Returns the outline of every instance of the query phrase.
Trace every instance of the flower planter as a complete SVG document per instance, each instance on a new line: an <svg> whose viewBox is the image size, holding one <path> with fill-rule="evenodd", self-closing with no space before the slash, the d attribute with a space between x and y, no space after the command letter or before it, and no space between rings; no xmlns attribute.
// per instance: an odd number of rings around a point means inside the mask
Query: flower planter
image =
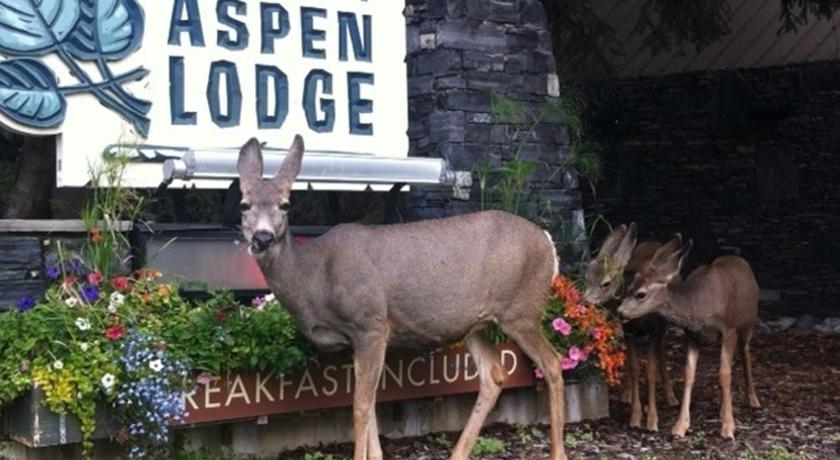
<svg viewBox="0 0 840 460"><path fill-rule="evenodd" d="M305 445L349 441L351 432L352 360L347 354L326 357L304 369L289 375L276 375L251 372L227 374L215 377L184 398L188 413L185 434L192 442L226 444L238 452L268 454ZM453 348L426 354L390 354L379 390L378 417L383 435L390 437L416 436L431 432L460 430L469 414L478 388L478 381L473 360L463 348ZM3 453L9 458L31 458L15 452L35 451L47 453L54 446L78 443L80 439L78 420L69 415L57 415L45 409L40 402L44 395L35 388L3 411L9 437L18 444L17 450ZM514 343L499 344L500 356L509 376L498 405L487 422L541 423L547 420L546 394L541 383L534 378L532 364ZM599 379L566 384L566 421L570 423L609 416L606 385ZM113 433L106 406L97 409L95 439L109 438Z"/></svg>

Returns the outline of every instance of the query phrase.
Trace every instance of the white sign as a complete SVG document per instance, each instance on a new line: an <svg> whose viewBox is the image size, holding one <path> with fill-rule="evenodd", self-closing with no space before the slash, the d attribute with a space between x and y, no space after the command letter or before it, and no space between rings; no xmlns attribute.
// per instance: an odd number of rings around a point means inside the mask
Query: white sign
<svg viewBox="0 0 840 460"><path fill-rule="evenodd" d="M104 150L116 145L230 150L232 156L249 137L256 136L270 147L286 148L298 132L304 136L308 151L327 151L395 157L408 155L404 3L396 0L265 0L0 0L0 123L27 134L58 134L58 186L82 186L89 180L89 165L96 163ZM156 186L162 177L159 163L131 167L128 182L134 186Z"/></svg>

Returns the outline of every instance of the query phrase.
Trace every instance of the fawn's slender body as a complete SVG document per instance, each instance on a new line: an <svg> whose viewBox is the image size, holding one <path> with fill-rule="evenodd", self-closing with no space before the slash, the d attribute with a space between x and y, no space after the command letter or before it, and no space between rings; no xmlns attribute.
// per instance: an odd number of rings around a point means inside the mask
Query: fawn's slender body
<svg viewBox="0 0 840 460"><path fill-rule="evenodd" d="M648 338L646 349L647 406L645 427L652 431L658 431L658 415L655 390L658 372L668 405L675 406L679 403L673 391L666 364L664 341L668 323L659 315L651 314L643 317L625 322L623 326L628 352L629 376L626 383L628 401L631 405L631 414L629 425L637 428L641 426L642 410L640 398L639 358L644 344L644 337ZM661 245L656 242L644 242L636 244L636 224L631 224L629 228L625 225L617 226L604 241L598 254L588 265L585 277L587 284L584 297L588 302L605 305L609 308L616 308L629 283L638 272L648 265Z"/></svg>
<svg viewBox="0 0 840 460"><path fill-rule="evenodd" d="M758 297L758 286L749 264L742 258L735 256L724 256L696 269L682 282L675 281L685 257L692 246L690 241L684 248L673 250L664 246L658 250L648 267L637 274L619 308L619 312L626 317L635 318L655 311L676 325L686 329L689 337L683 398L678 419L672 430L673 435L684 436L690 425L690 403L700 345L690 337L720 334L722 342L719 375L721 394L721 437L733 439L735 426L732 410L731 371L735 349L739 347L744 363L745 381L749 406L757 409L760 405L753 385L751 357L749 345L757 315Z"/></svg>
<svg viewBox="0 0 840 460"><path fill-rule="evenodd" d="M290 239L287 214L291 188L302 162L303 142L298 136L274 179L262 180L262 159L258 142L253 138L241 150L238 164L242 195L242 232L272 291L289 310L304 334L321 350L353 349L355 384L353 403L354 460L382 460L374 407L377 386L381 375L387 346L427 349L463 339L479 370L480 389L478 400L451 457L466 460L489 411L495 404L507 374L494 347L481 331L490 323L497 323L545 373L549 391L551 426L551 459L565 459L562 441L564 394L559 355L542 334L541 321L544 306L558 265L553 244L543 231L526 220L504 212L486 212L429 221L385 226L339 225L320 237L299 246Z"/></svg>

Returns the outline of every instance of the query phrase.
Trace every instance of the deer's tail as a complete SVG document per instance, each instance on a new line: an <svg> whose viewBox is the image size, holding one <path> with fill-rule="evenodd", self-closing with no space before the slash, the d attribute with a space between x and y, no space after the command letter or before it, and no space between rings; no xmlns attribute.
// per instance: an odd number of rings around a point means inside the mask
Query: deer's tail
<svg viewBox="0 0 840 460"><path fill-rule="evenodd" d="M544 231L547 238L550 246L550 250L554 261L554 270L552 280L559 274L559 257L557 254L555 245L553 239L551 235L548 231Z"/></svg>

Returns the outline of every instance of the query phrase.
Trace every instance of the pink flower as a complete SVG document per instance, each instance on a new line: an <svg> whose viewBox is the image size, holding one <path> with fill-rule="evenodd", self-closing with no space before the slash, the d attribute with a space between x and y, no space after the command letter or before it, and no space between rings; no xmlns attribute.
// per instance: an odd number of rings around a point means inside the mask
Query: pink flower
<svg viewBox="0 0 840 460"><path fill-rule="evenodd" d="M99 270L95 270L88 273L87 278L89 284L95 284L93 285L99 284L102 280L103 278L101 273Z"/></svg>
<svg viewBox="0 0 840 460"><path fill-rule="evenodd" d="M568 349L567 353L567 357L572 360L576 362L581 360L583 358L583 354L581 350L576 346L573 346Z"/></svg>
<svg viewBox="0 0 840 460"><path fill-rule="evenodd" d="M545 378L540 368L535 368L534 370L534 374L536 378L541 379Z"/></svg>
<svg viewBox="0 0 840 460"><path fill-rule="evenodd" d="M552 326L554 330L560 333L564 336L570 335L571 330L571 326L561 317L556 317L552 322Z"/></svg>
<svg viewBox="0 0 840 460"><path fill-rule="evenodd" d="M205 371L201 373L197 376L195 380L197 384L202 385L206 385L210 383L212 379L212 377L210 373Z"/></svg>
<svg viewBox="0 0 840 460"><path fill-rule="evenodd" d="M562 369L565 370L569 370L573 369L577 366L578 362L569 358L565 357L563 357L561 361Z"/></svg>

